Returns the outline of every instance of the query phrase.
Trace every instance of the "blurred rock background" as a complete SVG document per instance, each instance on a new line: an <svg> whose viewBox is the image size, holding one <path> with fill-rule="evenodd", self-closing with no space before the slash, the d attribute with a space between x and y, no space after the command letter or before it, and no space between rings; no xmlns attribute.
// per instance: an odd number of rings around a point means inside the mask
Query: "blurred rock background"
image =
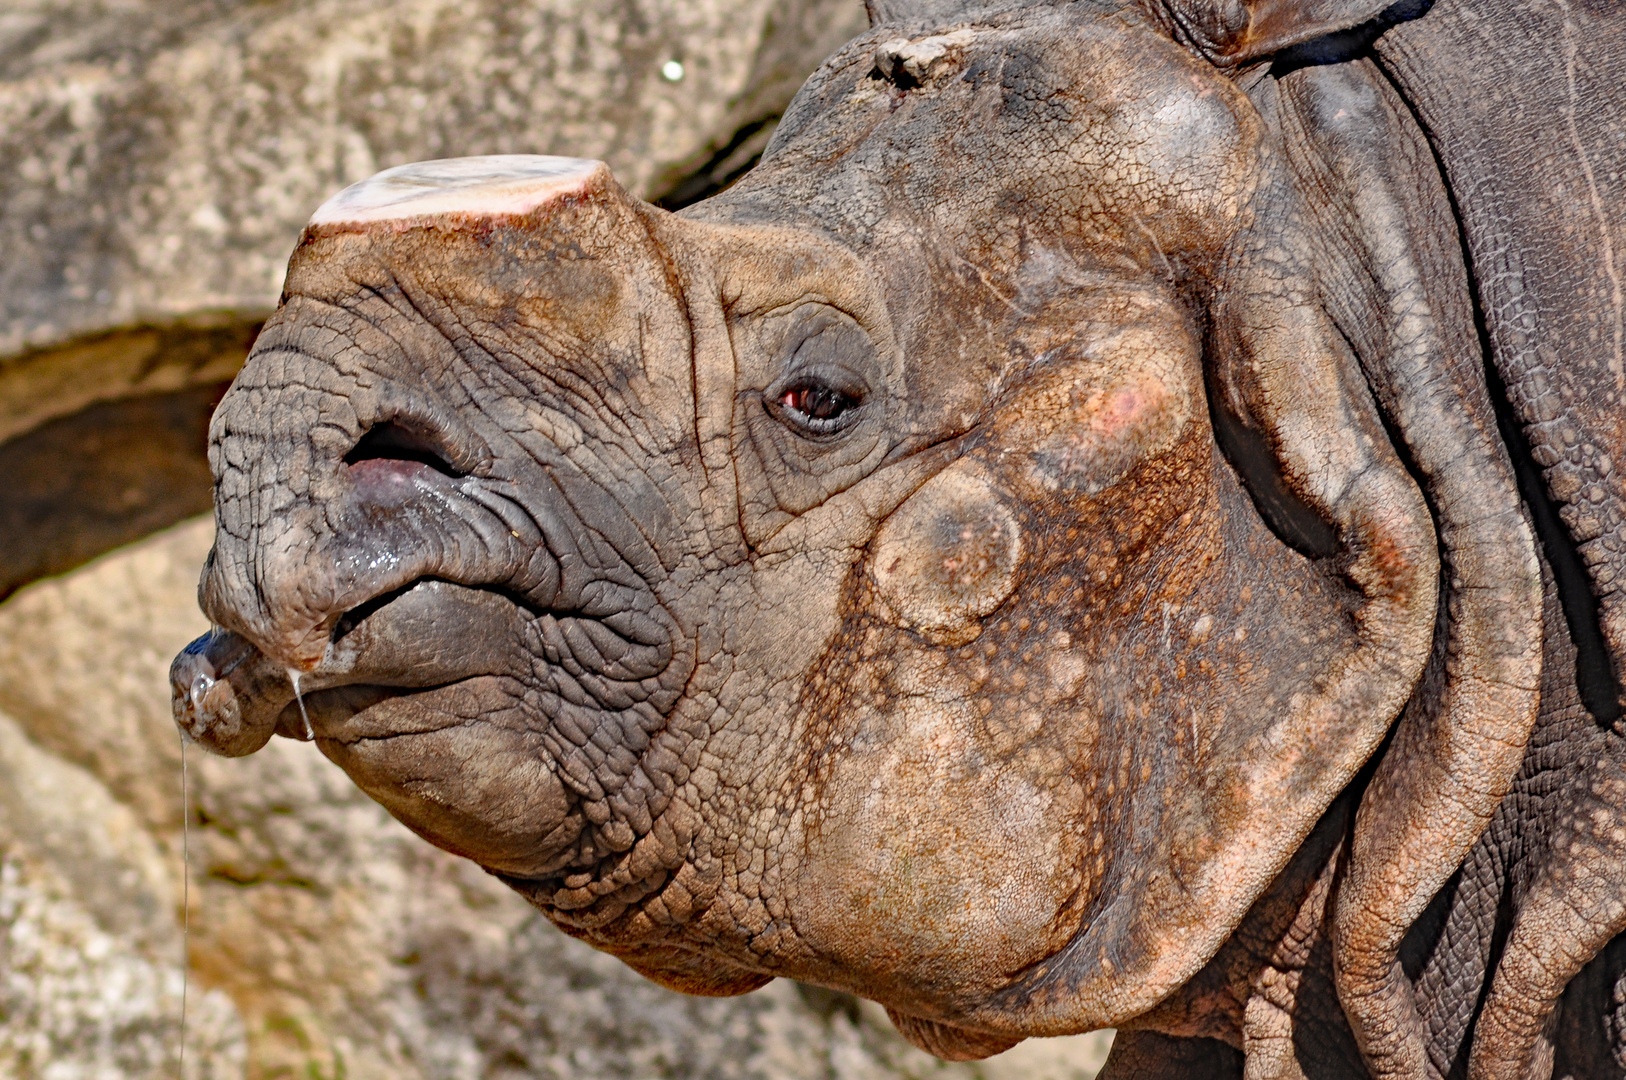
<svg viewBox="0 0 1626 1080"><path fill-rule="evenodd" d="M412 837L309 746L280 741L249 759L186 758L168 714L166 669L175 650L207 628L192 597L210 537L206 420L279 293L284 263L310 210L340 187L403 161L481 153L538 152L604 158L633 192L676 207L719 189L751 165L797 86L825 55L865 26L859 0L9 0L0 9L0 541L0 617L0 1076L25 1080L116 1080L178 1076L185 992L185 1077L319 1080L583 1078L1087 1080L1105 1057L1108 1035L1030 1041L986 1063L946 1065L903 1044L876 1005L782 980L740 999L691 999L662 990L560 933L492 878Z"/></svg>

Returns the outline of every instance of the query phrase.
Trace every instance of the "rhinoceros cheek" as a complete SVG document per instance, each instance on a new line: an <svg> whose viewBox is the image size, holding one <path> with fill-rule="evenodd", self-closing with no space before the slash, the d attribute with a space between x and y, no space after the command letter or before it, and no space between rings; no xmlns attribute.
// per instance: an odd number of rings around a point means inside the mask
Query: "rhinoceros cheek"
<svg viewBox="0 0 1626 1080"><path fill-rule="evenodd" d="M521 878L539 876L551 870L558 854L583 828L538 736L517 723L506 725L503 711L481 716L477 706L485 678L443 688L386 700L360 714L337 731L319 731L318 744L365 792L410 828L435 845L501 873Z"/></svg>
<svg viewBox="0 0 1626 1080"><path fill-rule="evenodd" d="M869 567L883 618L905 628L915 630L936 644L961 645L978 636L981 618L996 610L1013 592L1022 551L1021 529L1016 517L990 483L968 467L955 467L936 475L885 521L874 542Z"/></svg>
<svg viewBox="0 0 1626 1080"><path fill-rule="evenodd" d="M819 975L906 1012L950 1021L1007 983L1011 974L1042 960L1064 944L1077 925L1075 902L1081 891L1079 837L1063 823L1076 818L1081 793L1061 758L1040 744L999 753L973 697L948 686L937 693L904 670L898 699L878 713L852 717L843 752L825 779L798 871L795 922L805 941L834 968ZM924 654L900 665L928 676L938 667Z"/></svg>

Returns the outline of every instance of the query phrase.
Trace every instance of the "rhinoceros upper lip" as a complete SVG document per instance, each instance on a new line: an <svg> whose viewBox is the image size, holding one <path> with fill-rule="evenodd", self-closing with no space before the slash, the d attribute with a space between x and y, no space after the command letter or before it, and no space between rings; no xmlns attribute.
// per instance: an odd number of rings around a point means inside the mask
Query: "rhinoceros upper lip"
<svg viewBox="0 0 1626 1080"><path fill-rule="evenodd" d="M339 618L324 658L313 668L301 675L302 686L314 690L361 683L404 688L428 688L479 674L521 674L524 651L520 635L535 615L512 598L496 590L466 586L427 577L373 598Z"/></svg>

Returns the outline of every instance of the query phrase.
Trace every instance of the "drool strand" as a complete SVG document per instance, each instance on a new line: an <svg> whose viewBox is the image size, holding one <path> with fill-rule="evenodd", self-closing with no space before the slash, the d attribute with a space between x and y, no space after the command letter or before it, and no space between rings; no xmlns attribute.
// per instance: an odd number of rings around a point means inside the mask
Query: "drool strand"
<svg viewBox="0 0 1626 1080"><path fill-rule="evenodd" d="M314 741L314 734L303 699L300 686L301 672L292 668L288 668L287 673L297 701L304 728L304 734L307 741Z"/></svg>
<svg viewBox="0 0 1626 1080"><path fill-rule="evenodd" d="M185 1079L185 1058L190 961L189 925L190 921L190 852L189 848L190 812L187 761L187 736L183 730L180 735L181 791L183 816L182 852L183 856L182 967L182 981L180 1005L179 1040L177 1056L177 1080Z"/></svg>

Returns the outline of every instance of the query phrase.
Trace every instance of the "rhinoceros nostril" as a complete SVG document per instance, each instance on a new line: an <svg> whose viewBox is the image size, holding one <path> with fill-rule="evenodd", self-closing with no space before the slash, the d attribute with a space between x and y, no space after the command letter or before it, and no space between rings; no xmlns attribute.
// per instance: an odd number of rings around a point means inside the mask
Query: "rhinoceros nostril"
<svg viewBox="0 0 1626 1080"><path fill-rule="evenodd" d="M423 464L449 477L458 478L466 474L453 467L448 460L449 456L435 440L394 421L377 424L369 429L343 459L346 464L354 465L361 461L374 460L413 462Z"/></svg>

